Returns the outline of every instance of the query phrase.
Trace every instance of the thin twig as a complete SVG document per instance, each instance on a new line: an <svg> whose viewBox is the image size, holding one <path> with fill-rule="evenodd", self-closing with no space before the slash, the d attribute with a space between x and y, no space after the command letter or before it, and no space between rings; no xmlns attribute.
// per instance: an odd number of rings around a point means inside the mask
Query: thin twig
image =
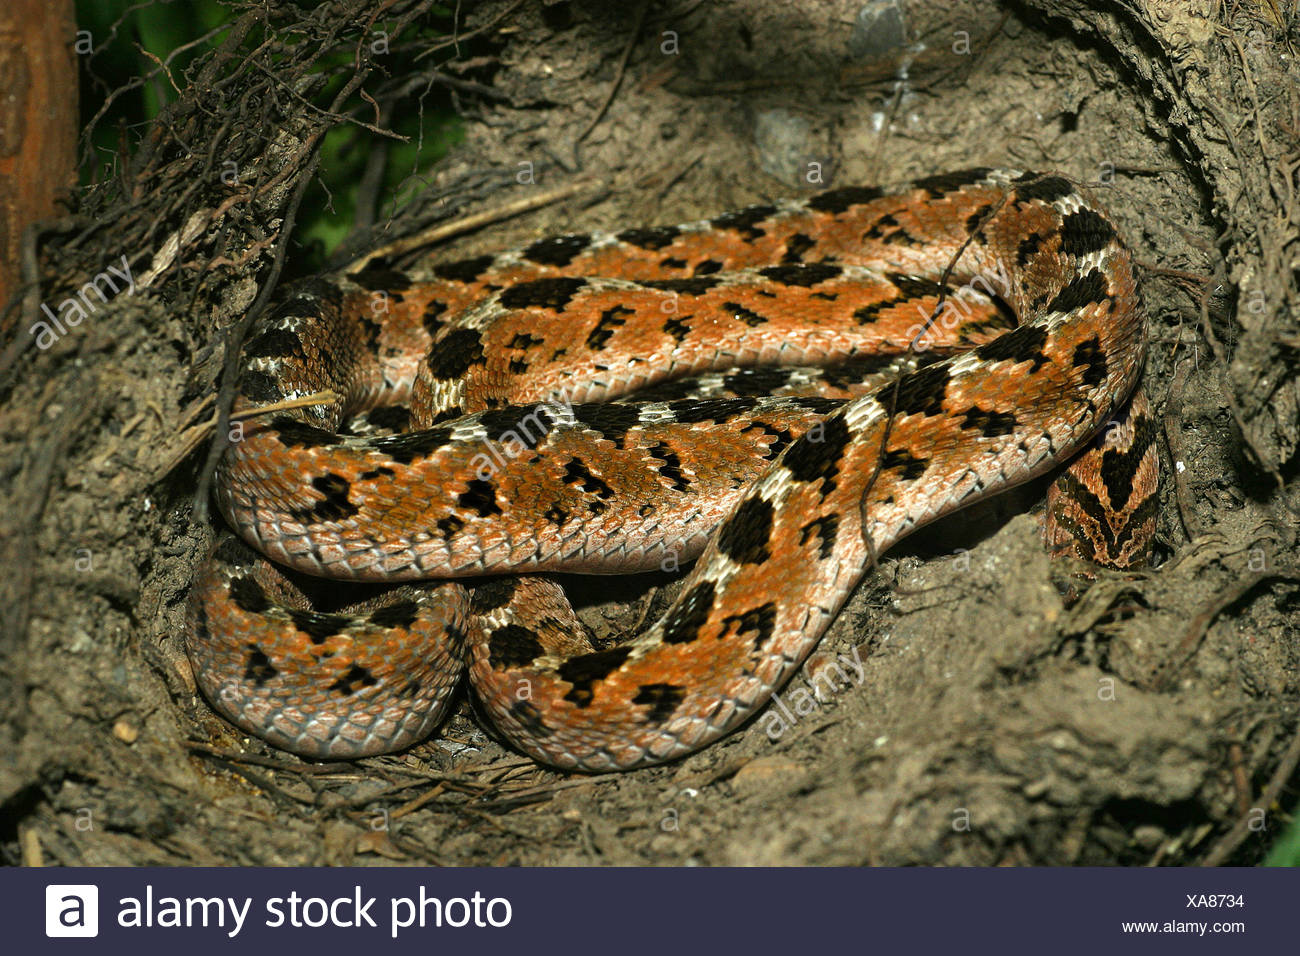
<svg viewBox="0 0 1300 956"><path fill-rule="evenodd" d="M641 32L649 5L649 0L642 0L633 29L615 72L615 76L604 100L594 116L576 138L573 147L575 165L578 165L578 149L580 145L604 117L620 87L632 52Z"/></svg>
<svg viewBox="0 0 1300 956"><path fill-rule="evenodd" d="M1272 807L1300 763L1300 729L1297 730L1268 784L1261 793L1256 806L1263 808ZM1240 817L1230 831L1221 838L1199 864L1208 867L1221 865L1247 837L1251 831L1252 816L1247 814Z"/></svg>
<svg viewBox="0 0 1300 956"><path fill-rule="evenodd" d="M592 181L580 180L558 188L527 197L505 205L461 218L449 223L442 223L412 236L400 239L366 253L343 268L344 273L350 275L360 272L371 262L382 257L397 257L410 251L430 245L568 198L592 187Z"/></svg>

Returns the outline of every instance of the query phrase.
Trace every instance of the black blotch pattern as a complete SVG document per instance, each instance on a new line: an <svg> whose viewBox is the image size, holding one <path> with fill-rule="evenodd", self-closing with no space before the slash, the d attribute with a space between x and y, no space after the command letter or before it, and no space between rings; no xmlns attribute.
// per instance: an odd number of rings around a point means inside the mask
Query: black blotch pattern
<svg viewBox="0 0 1300 956"><path fill-rule="evenodd" d="M229 586L232 601L239 608L247 613L254 614L260 614L266 611L271 605L262 588L252 577L246 576L232 579Z"/></svg>
<svg viewBox="0 0 1300 956"><path fill-rule="evenodd" d="M518 578L506 576L484 581L473 588L470 597L470 607L473 614L482 615L502 607L509 603L515 592L518 584Z"/></svg>
<svg viewBox="0 0 1300 956"><path fill-rule="evenodd" d="M1093 337L1080 343L1075 347L1072 358L1072 364L1077 367L1084 367L1083 381L1085 385L1091 387L1101 384L1106 380L1108 368L1106 356L1098 337Z"/></svg>
<svg viewBox="0 0 1300 956"><path fill-rule="evenodd" d="M296 284L291 294L271 310L269 321L273 323L287 317L311 318L318 319L324 316L327 310L337 309L342 299L342 292L336 283L320 277L315 277Z"/></svg>
<svg viewBox="0 0 1300 956"><path fill-rule="evenodd" d="M571 458L565 467L565 472L563 478L564 483L574 485L585 493L594 494L598 498L604 500L613 497L614 493L612 488L604 481L589 470L583 462L576 458Z"/></svg>
<svg viewBox="0 0 1300 956"><path fill-rule="evenodd" d="M965 228L967 233L976 237L977 241L982 241L982 237L975 231L982 226L990 210L993 208L991 204L983 204L971 213L967 218L965 222Z"/></svg>
<svg viewBox="0 0 1300 956"><path fill-rule="evenodd" d="M373 438L368 443L370 448L387 456L401 464L410 464L418 458L425 458L435 453L450 442L452 432L450 428L440 427L417 432Z"/></svg>
<svg viewBox="0 0 1300 956"><path fill-rule="evenodd" d="M410 411L408 407L401 405L388 405L373 409L366 413L366 419L373 426L394 431L403 431L410 426Z"/></svg>
<svg viewBox="0 0 1300 956"><path fill-rule="evenodd" d="M993 438L1006 435L1013 432L1017 424L1015 414L983 409L976 406L972 406L962 413L963 417L961 428L971 430L977 430L985 437Z"/></svg>
<svg viewBox="0 0 1300 956"><path fill-rule="evenodd" d="M483 255L433 267L434 275L443 279L467 283L475 282L491 267L495 260L493 255Z"/></svg>
<svg viewBox="0 0 1300 956"><path fill-rule="evenodd" d="M882 458L882 470L897 470L902 480L913 481L921 477L928 466L929 460L924 458L918 458L905 449L898 448L887 451Z"/></svg>
<svg viewBox="0 0 1300 956"><path fill-rule="evenodd" d="M841 214L853 206L868 203L880 198L883 194L879 188L866 186L850 186L828 191L812 197L808 201L808 207L816 211L834 214Z"/></svg>
<svg viewBox="0 0 1300 956"><path fill-rule="evenodd" d="M685 491L689 488L689 481L682 471L680 458L670 448L665 442L659 442L648 450L648 454L651 458L664 462L655 469L671 482L674 490Z"/></svg>
<svg viewBox="0 0 1300 956"><path fill-rule="evenodd" d="M858 325L865 325L877 320L882 312L908 300L906 296L893 297L895 298L886 299L858 308L853 314Z"/></svg>
<svg viewBox="0 0 1300 956"><path fill-rule="evenodd" d="M502 509L496 504L495 490L490 482L475 478L467 482L467 490L459 495L457 499L458 506L476 511L479 516L484 517L502 513Z"/></svg>
<svg viewBox="0 0 1300 956"><path fill-rule="evenodd" d="M1099 473L1107 492L1111 507L1115 510L1122 510L1133 494L1133 481L1137 466L1152 444L1156 431L1154 423L1145 416L1139 416L1133 422L1134 438L1128 450L1108 448L1102 453ZM1135 523L1135 519L1131 518L1129 523Z"/></svg>
<svg viewBox="0 0 1300 956"><path fill-rule="evenodd" d="M1017 250L1017 265L1022 268L1027 265L1031 257L1037 253L1044 240L1043 236L1038 233L1031 233L1020 240Z"/></svg>
<svg viewBox="0 0 1300 956"><path fill-rule="evenodd" d="M691 642L699 636L699 631L711 612L715 594L715 585L708 580L696 585L681 598L670 610L664 619L663 630L663 640L665 644L676 645Z"/></svg>
<svg viewBox="0 0 1300 956"><path fill-rule="evenodd" d="M324 496L323 500L309 507L292 511L293 517L305 523L312 523L324 521L337 521L358 514L359 508L349 500L350 483L340 475L332 472L312 479L311 486Z"/></svg>
<svg viewBox="0 0 1300 956"><path fill-rule="evenodd" d="M396 473L394 470L384 466L380 466L373 469L369 469L363 472L358 476L360 480L372 480L379 477L393 477Z"/></svg>
<svg viewBox="0 0 1300 956"><path fill-rule="evenodd" d="M777 428L765 422L756 422L752 425L747 427L744 432L754 429L760 430L765 435L771 437L772 441L763 457L766 460L771 461L778 457L783 450L788 446L793 439L792 433L785 429Z"/></svg>
<svg viewBox="0 0 1300 956"><path fill-rule="evenodd" d="M755 651L761 650L771 637L774 629L776 614L775 606L769 602L740 614L729 616L723 620L725 625L735 625L736 635L752 632L756 635L752 645Z"/></svg>
<svg viewBox="0 0 1300 956"><path fill-rule="evenodd" d="M810 521L801 527L799 544L804 545L815 535L818 539L819 556L820 560L828 560L832 555L835 542L837 537L839 520L838 515L830 514Z"/></svg>
<svg viewBox="0 0 1300 956"><path fill-rule="evenodd" d="M412 284L410 277L406 274L385 264L383 259L372 260L363 270L348 276L353 282L371 291L380 290L390 293L397 293L410 288Z"/></svg>
<svg viewBox="0 0 1300 956"><path fill-rule="evenodd" d="M512 432L525 443L539 442L544 434L554 423L557 417L551 406L542 404L534 405L509 405L484 411L478 415L478 424L491 435L501 436L502 441L506 434Z"/></svg>
<svg viewBox="0 0 1300 956"><path fill-rule="evenodd" d="M991 170L986 167L977 167L969 169L925 177L912 182L914 187L925 190L931 198L941 198L946 194L966 186L974 185L987 178Z"/></svg>
<svg viewBox="0 0 1300 956"><path fill-rule="evenodd" d="M690 327L685 323L685 319L691 316L675 317L666 320L663 326L663 331L671 336L680 344L690 333Z"/></svg>
<svg viewBox="0 0 1300 956"><path fill-rule="evenodd" d="M553 504L543 515L544 518L559 527L563 525L570 517L570 513L557 504Z"/></svg>
<svg viewBox="0 0 1300 956"><path fill-rule="evenodd" d="M244 346L244 358L283 358L291 356L303 357L302 343L297 333L283 328L272 328L255 337Z"/></svg>
<svg viewBox="0 0 1300 956"><path fill-rule="evenodd" d="M547 737L552 735L553 731L543 723L540 711L529 700L517 700L509 707L509 714L520 726L535 737Z"/></svg>
<svg viewBox="0 0 1300 956"><path fill-rule="evenodd" d="M715 277L706 275L697 275L689 277L654 280L644 280L640 284L647 288L687 295L701 295L720 285L721 280Z"/></svg>
<svg viewBox="0 0 1300 956"><path fill-rule="evenodd" d="M722 270L723 263L712 258L703 260L694 267L693 271L693 275L697 276L712 275Z"/></svg>
<svg viewBox="0 0 1300 956"><path fill-rule="evenodd" d="M682 400L670 402L668 406L676 421L685 424L692 424L704 422L719 422L727 420L752 408L753 404L750 399L730 399Z"/></svg>
<svg viewBox="0 0 1300 956"><path fill-rule="evenodd" d="M906 236L901 224L893 214L885 214L875 221L870 228L863 233L863 239L888 243L896 243L904 240L899 236Z"/></svg>
<svg viewBox="0 0 1300 956"><path fill-rule="evenodd" d="M220 564L235 568L245 568L250 567L256 562L252 551L238 539L232 536L226 535L221 540L214 552L214 559Z"/></svg>
<svg viewBox="0 0 1300 956"><path fill-rule="evenodd" d="M949 369L943 365L935 365L915 370L900 377L896 383L885 386L876 393L877 399L884 408L891 409L901 415L916 414L930 416L943 414L942 404L950 378Z"/></svg>
<svg viewBox="0 0 1300 956"><path fill-rule="evenodd" d="M590 235L576 234L569 234L539 240L526 247L521 253L524 258L539 264L560 267L569 265L576 256L588 248L591 241Z"/></svg>
<svg viewBox="0 0 1300 956"><path fill-rule="evenodd" d="M763 367L759 367L739 369L723 377L723 385L739 397L753 397L766 396L787 384L789 380L789 371L776 367Z"/></svg>
<svg viewBox="0 0 1300 956"><path fill-rule="evenodd" d="M378 322L371 318L368 313L360 313L355 317L361 328L367 348L373 351L376 347L384 327ZM402 301L400 296L392 295L392 301L397 302Z"/></svg>
<svg viewBox="0 0 1300 956"><path fill-rule="evenodd" d="M335 434L307 423L287 418L275 418L269 423L269 427L274 430L280 443L286 447L314 448L335 443L338 439Z"/></svg>
<svg viewBox="0 0 1300 956"><path fill-rule="evenodd" d="M658 227L628 229L617 234L616 238L625 243L644 249L654 251L660 250L673 243L680 234L680 229L675 226L662 226Z"/></svg>
<svg viewBox="0 0 1300 956"><path fill-rule="evenodd" d="M284 397L281 389L275 378L264 371L252 369L245 369L242 373L239 380L239 391L250 400L255 403L270 403L278 401Z"/></svg>
<svg viewBox="0 0 1300 956"><path fill-rule="evenodd" d="M400 600L389 605L376 609L369 614L368 622L378 627L410 630L418 616L419 607L413 600Z"/></svg>
<svg viewBox="0 0 1300 956"><path fill-rule="evenodd" d="M1115 231L1109 221L1092 209L1084 208L1071 213L1063 218L1061 230L1062 244L1061 248L1064 253L1074 256L1082 256L1102 250L1115 239Z"/></svg>
<svg viewBox="0 0 1300 956"><path fill-rule="evenodd" d="M528 666L537 658L544 655L544 649L535 633L520 625L511 623L498 628L488 635L489 659L490 665L495 671Z"/></svg>
<svg viewBox="0 0 1300 956"><path fill-rule="evenodd" d="M631 649L624 647L616 647L607 650L594 652L570 658L559 667L557 673L564 680L572 685L570 689L563 698L581 708L589 706L593 699L593 685L605 679L622 665L627 660Z"/></svg>
<svg viewBox="0 0 1300 956"><path fill-rule="evenodd" d="M768 545L772 531L774 510L770 502L758 497L752 497L741 502L734 514L722 524L716 538L718 549L738 564L760 564L772 557Z"/></svg>
<svg viewBox="0 0 1300 956"><path fill-rule="evenodd" d="M345 615L332 614L300 609L288 609L288 615L297 629L307 634L312 644L319 645L332 636L341 632L352 622L352 618Z"/></svg>
<svg viewBox="0 0 1300 956"><path fill-rule="evenodd" d="M664 683L641 685L632 701L633 705L650 706L650 711L644 718L646 722L654 724L662 722L670 718L685 697L685 688L679 685Z"/></svg>
<svg viewBox="0 0 1300 956"><path fill-rule="evenodd" d="M1051 301L1046 308L1047 312L1069 313L1088 305L1104 302L1107 298L1107 283L1102 273L1094 268L1084 275L1072 279Z"/></svg>
<svg viewBox="0 0 1300 956"><path fill-rule="evenodd" d="M464 526L464 521L460 518L454 515L450 515L439 519L436 523L436 526L443 536L444 540L448 540L461 531Z"/></svg>
<svg viewBox="0 0 1300 956"><path fill-rule="evenodd" d="M441 316L446 312L447 304L439 299L432 299L426 304L421 320L424 328L431 338L435 337L444 324L441 320Z"/></svg>
<svg viewBox="0 0 1300 956"><path fill-rule="evenodd" d="M746 239L751 241L767 233L758 226L777 212L776 206L768 205L757 205L738 211L720 215L709 221L717 229L733 230L738 232Z"/></svg>
<svg viewBox="0 0 1300 956"><path fill-rule="evenodd" d="M751 328L767 323L768 319L760 314L751 310L736 302L724 302L723 309L733 314L735 318Z"/></svg>
<svg viewBox="0 0 1300 956"><path fill-rule="evenodd" d="M612 403L590 403L574 406L572 412L574 420L586 428L599 432L603 437L613 441L616 447L622 448L628 430L639 425L640 410L635 405Z"/></svg>
<svg viewBox="0 0 1300 956"><path fill-rule="evenodd" d="M517 333L506 346L508 348L526 350L543 343L545 339L533 336L529 333Z"/></svg>
<svg viewBox="0 0 1300 956"><path fill-rule="evenodd" d="M937 295L941 289L939 283L935 280L897 272L888 272L886 277L898 290L905 297L911 298Z"/></svg>
<svg viewBox="0 0 1300 956"><path fill-rule="evenodd" d="M834 479L839 470L839 461L850 439L849 429L841 416L827 418L820 429L813 429L797 440L788 448L782 460L785 466L796 480L804 482L820 481L822 492L827 495L836 487Z"/></svg>
<svg viewBox="0 0 1300 956"><path fill-rule="evenodd" d="M437 379L452 380L461 377L471 366L484 364L484 354L482 338L478 330L470 328L459 328L450 332L432 348L428 363L430 373Z"/></svg>
<svg viewBox="0 0 1300 956"><path fill-rule="evenodd" d="M329 690L344 696L350 696L363 688L376 685L377 681L368 669L354 664L337 680L328 687Z"/></svg>
<svg viewBox="0 0 1300 956"><path fill-rule="evenodd" d="M847 400L816 396L800 396L789 399L791 404L820 415L827 415L843 406Z"/></svg>
<svg viewBox="0 0 1300 956"><path fill-rule="evenodd" d="M1061 177L1053 176L1040 177L1035 173L1025 173L1013 180L1020 185L1015 192L1018 201L1039 200L1045 203L1052 203L1073 193L1074 189L1068 181Z"/></svg>
<svg viewBox="0 0 1300 956"><path fill-rule="evenodd" d="M594 350L602 350L619 327L626 324L625 316L635 315L635 310L619 306L614 306L601 312L599 320L587 337L586 342L587 346Z"/></svg>
<svg viewBox="0 0 1300 956"><path fill-rule="evenodd" d="M902 223L895 218L892 212L888 212L871 224L871 228L861 235L863 239L878 239L878 241L885 241L887 234L902 228Z"/></svg>
<svg viewBox="0 0 1300 956"><path fill-rule="evenodd" d="M563 312L576 294L588 284L588 280L580 277L547 277L518 283L507 288L501 292L498 300L502 307L510 309L519 309L533 307L542 307L551 309L557 312Z"/></svg>
<svg viewBox="0 0 1300 956"><path fill-rule="evenodd" d="M1007 360L1019 363L1029 361L1033 363L1031 371L1036 371L1048 361L1042 350L1046 342L1047 332L1043 327L1027 325L1020 327L976 348L975 353L979 358L992 362Z"/></svg>
<svg viewBox="0 0 1300 956"><path fill-rule="evenodd" d="M781 263L785 264L802 263L804 254L816 245L815 241L803 233L796 233L787 240L785 250L782 255Z"/></svg>
<svg viewBox="0 0 1300 956"><path fill-rule="evenodd" d="M688 264L684 258L676 257L667 257L660 261L659 266L664 269L682 270L686 268Z"/></svg>
<svg viewBox="0 0 1300 956"><path fill-rule="evenodd" d="M248 653L245 664L244 679L253 683L259 687L263 686L270 680L275 678L279 673L264 652L255 645L249 643L247 647Z"/></svg>
<svg viewBox="0 0 1300 956"><path fill-rule="evenodd" d="M767 267L759 270L759 274L772 281L780 284L807 288L838 277L843 274L843 269L835 265L824 263L794 263Z"/></svg>

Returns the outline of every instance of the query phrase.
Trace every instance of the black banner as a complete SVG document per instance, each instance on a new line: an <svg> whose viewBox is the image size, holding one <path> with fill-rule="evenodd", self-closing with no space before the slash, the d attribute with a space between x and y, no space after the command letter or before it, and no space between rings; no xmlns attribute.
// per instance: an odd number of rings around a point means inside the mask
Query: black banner
<svg viewBox="0 0 1300 956"><path fill-rule="evenodd" d="M0 872L6 919L6 952L103 952L181 956L219 952L294 953L358 955L358 945L390 952L432 953L449 946L473 946L473 954L608 950L617 954L823 952L938 952L940 947L994 946L1008 954L1043 947L1055 953L1295 952L1297 871L1284 869L840 870L680 869L676 870L174 869L11 869Z"/></svg>

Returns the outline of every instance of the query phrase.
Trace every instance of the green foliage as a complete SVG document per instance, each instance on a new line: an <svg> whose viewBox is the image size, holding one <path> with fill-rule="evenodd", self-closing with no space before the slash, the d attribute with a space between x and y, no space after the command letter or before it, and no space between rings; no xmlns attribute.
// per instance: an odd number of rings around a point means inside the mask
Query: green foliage
<svg viewBox="0 0 1300 956"><path fill-rule="evenodd" d="M1300 866L1300 811L1292 815L1290 826L1280 839L1274 845L1262 865L1269 866L1294 867Z"/></svg>
<svg viewBox="0 0 1300 956"><path fill-rule="evenodd" d="M152 119L187 85L186 69L225 38L232 9L218 0L158 0L142 3L129 0L77 0L78 36L76 40L81 71L81 111L83 126L104 109L85 144L91 159L82 163L82 185L113 178L122 153L130 154ZM461 137L461 128L446 92L437 87L425 97L422 111L412 98L410 108L379 123L406 138L402 142L350 123L335 127L323 140L318 178L309 188L299 213L296 237L311 248L298 270L317 267L354 224L358 194L375 150L385 149L377 218L390 214L426 170L441 159ZM416 53L434 45L451 31L451 12L435 5L417 29L407 29L400 46L387 35L384 21L375 22L362 42L369 42L378 67L366 87L371 90L431 64L428 58L416 64ZM329 79L313 101L324 110L339 89L355 51L349 47L323 52L316 68ZM365 112L365 121L374 122L373 111Z"/></svg>

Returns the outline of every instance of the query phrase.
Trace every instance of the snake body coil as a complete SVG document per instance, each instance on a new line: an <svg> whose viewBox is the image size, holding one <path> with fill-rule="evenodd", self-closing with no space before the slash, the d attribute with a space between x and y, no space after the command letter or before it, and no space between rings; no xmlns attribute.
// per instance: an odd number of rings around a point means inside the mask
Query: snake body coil
<svg viewBox="0 0 1300 956"><path fill-rule="evenodd" d="M217 547L197 578L190 608L190 652L204 694L238 726L304 756L356 756L406 747L433 730L464 668L496 726L515 746L549 764L592 771L623 769L682 756L728 733L764 704L810 653L873 559L920 525L1080 456L1048 505L1053 547L1076 548L1120 567L1137 561L1155 520L1153 430L1144 401L1124 412L1144 361L1144 324L1129 254L1094 201L1061 176L978 169L923 179L893 193L855 186L676 226L544 239L511 253L402 272L382 266L303 288L265 321L246 347L238 410L333 389L340 402L250 419L219 467L218 504L242 539L278 565L328 579L406 583L345 612L348 585L305 583L231 539ZM626 572L699 557L663 618L624 644L596 650L547 571ZM344 422L371 408L371 419L414 429L380 437L339 434ZM1120 428L1087 447L1113 417Z"/></svg>

